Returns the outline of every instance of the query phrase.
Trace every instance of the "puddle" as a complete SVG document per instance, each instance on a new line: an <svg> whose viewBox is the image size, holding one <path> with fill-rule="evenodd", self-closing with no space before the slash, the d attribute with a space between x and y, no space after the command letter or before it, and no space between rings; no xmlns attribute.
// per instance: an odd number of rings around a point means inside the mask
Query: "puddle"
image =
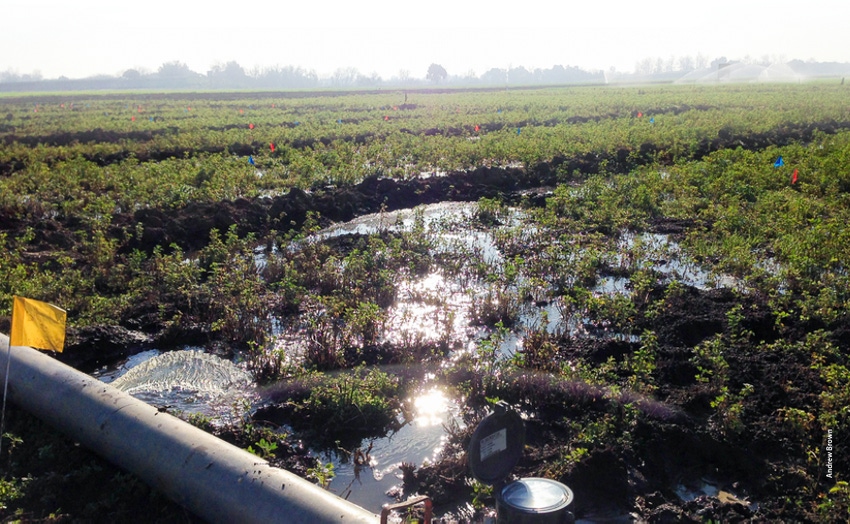
<svg viewBox="0 0 850 524"><path fill-rule="evenodd" d="M388 309L388 325L393 327L384 334L383 340L399 344L408 344L420 342L433 343L443 339L450 344L459 343L461 338L457 335L467 331L470 320L469 315L470 297L458 283L447 279L439 272L433 272L420 279L403 282L400 286L396 303Z"/></svg>
<svg viewBox="0 0 850 524"><path fill-rule="evenodd" d="M713 497L717 496L719 489L716 485L702 480L699 484L689 485L680 484L675 487L674 491L679 498L685 502L692 501L701 496L706 496Z"/></svg>
<svg viewBox="0 0 850 524"><path fill-rule="evenodd" d="M91 374L96 378L105 383L111 383L119 377L127 373L132 368L161 354L161 351L155 349L141 352L132 356L112 367L104 367Z"/></svg>
<svg viewBox="0 0 850 524"><path fill-rule="evenodd" d="M439 221L450 219L456 221L464 219L470 219L477 208L477 203L461 202L441 202L441 203L419 206L415 208L364 215L347 222L335 224L320 231L310 238L314 240L322 240L337 236L351 234L360 234L365 235L378 233L384 230L396 231L409 230L413 228L417 220L421 220L426 229Z"/></svg>
<svg viewBox="0 0 850 524"><path fill-rule="evenodd" d="M456 401L450 398L439 388L429 386L408 401L411 407L411 418L397 431L383 438L364 439L358 448L365 453L368 449L368 464L354 465L343 452L321 453L324 462L333 461L335 476L328 487L330 491L371 511L380 512L382 505L394 502L386 493L401 486L401 472L399 468L402 463L411 463L419 467L425 462L434 460L444 445L446 437L443 425L453 423L462 424L459 418L459 407Z"/></svg>
<svg viewBox="0 0 850 524"><path fill-rule="evenodd" d="M438 170L426 171L421 171L418 175L419 180L420 179L439 178L443 178L449 175L447 171L436 169Z"/></svg>
<svg viewBox="0 0 850 524"><path fill-rule="evenodd" d="M695 483L681 484L674 487L674 491L681 500L687 502L692 501L700 497L704 496L716 498L724 504L740 504L747 507L754 512L758 510L758 503L752 503L745 498L738 495L724 488L719 484L703 479Z"/></svg>
<svg viewBox="0 0 850 524"><path fill-rule="evenodd" d="M449 275L446 270L435 270L424 276L404 279L398 283L396 302L386 310L386 327L379 337L381 341L405 345L443 342L454 348L473 347L483 338L489 337L493 329L474 326L474 312L492 293L490 284L468 274L462 269L459 275ZM516 242L533 243L534 228L522 226L525 215L515 210L509 210L500 216L504 225L485 230L470 228L479 204L466 202L443 202L409 209L365 215L344 223L335 224L308 237L304 242L313 242L344 235L367 235L387 231L409 231L421 226L431 237L437 253L458 259L480 260L496 276L502 276L505 260L497 244L496 236L508 234ZM516 285L510 286L499 300L513 300L517 320L512 329L500 341L500 356L510 357L522 348L523 335L529 330L544 328L551 334L600 339L639 342L640 336L607 330L593 325L588 319L571 313L565 317L557 297L539 306L519 299L517 288L528 278L519 274ZM627 235L617 248L624 252L638 242L647 253L678 252L678 247L663 235ZM286 348L287 355L298 355L305 322L300 321L285 327L280 323L273 344L276 349ZM629 279L621 277L600 277L592 292L600 294L629 294ZM674 262L667 262L669 267L661 267L670 275L682 268ZM258 265L265 264L259 249L255 255ZM297 249L297 243L289 247Z"/></svg>
<svg viewBox="0 0 850 524"><path fill-rule="evenodd" d="M618 247L618 254L615 258L617 263L625 266L635 264L643 266L648 266L662 274L667 281L678 281L684 284L703 290L722 288L735 288L741 286L741 281L730 275L715 275L703 268L694 261L690 259L678 243L670 239L669 235L656 233L627 233L621 237ZM623 259L622 253L636 253L640 256L633 259Z"/></svg>

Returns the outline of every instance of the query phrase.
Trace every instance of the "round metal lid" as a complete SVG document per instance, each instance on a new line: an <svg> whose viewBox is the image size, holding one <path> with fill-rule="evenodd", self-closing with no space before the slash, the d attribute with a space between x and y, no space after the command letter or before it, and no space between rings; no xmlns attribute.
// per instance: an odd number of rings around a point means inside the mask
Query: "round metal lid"
<svg viewBox="0 0 850 524"><path fill-rule="evenodd" d="M500 402L495 407L494 412L485 417L477 427L471 439L468 450L468 458L472 475L480 482L492 485L505 479L521 458L524 447L525 430L521 417L504 402Z"/></svg>
<svg viewBox="0 0 850 524"><path fill-rule="evenodd" d="M530 477L522 479L511 483L504 488L501 493L501 503L525 513L544 513L553 512L564 508L572 502L573 494L571 490L562 483L550 479Z"/></svg>

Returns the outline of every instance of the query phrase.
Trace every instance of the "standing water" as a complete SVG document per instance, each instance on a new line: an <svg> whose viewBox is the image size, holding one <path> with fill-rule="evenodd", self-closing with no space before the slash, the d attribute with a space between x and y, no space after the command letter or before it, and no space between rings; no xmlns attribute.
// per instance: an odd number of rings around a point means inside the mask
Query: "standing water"
<svg viewBox="0 0 850 524"><path fill-rule="evenodd" d="M323 460L334 465L334 477L328 486L331 491L371 511L379 511L382 505L391 501L387 493L399 493L401 463L408 463L417 467L434 459L446 442L446 426L459 424L460 405L426 379L425 383L408 402L411 408L398 429L383 437L365 439L354 449L314 450ZM234 363L194 350L168 352L146 352L130 359L118 370L101 374L101 379L152 404L229 422L240 419L260 402L252 376ZM386 312L390 328L383 335L382 341L403 345L411 341L432 342L440 337L453 342L452 347L474 349L480 339L493 331L473 327L473 310L489 292L486 283L474 278L450 275L441 268L422 276L406 278L399 282L396 301ZM459 203L442 203L411 210L369 215L320 231L302 242L319 242L336 236L379 233L386 230L401 231L423 226L437 238L435 250L448 255L474 253L497 274L505 262L491 231L471 226L477 204ZM521 349L526 330L537 329L579 337L615 336L636 344L641 339L635 335L615 333L598 334L587 329L585 319L563 309L558 297L537 304L517 297L515 327L501 338L500 357L509 357ZM660 234L624 237L617 251L626 252L640 241L645 258L656 260L655 269L668 277L698 286L710 285L711 278L695 266L684 266L678 246ZM631 291L628 277L600 277L592 292L598 294L626 294ZM297 355L303 346L303 332L295 329L276 332L278 347L285 347L288 355ZM516 212L507 218L511 224L522 219ZM263 255L258 253L257 265L264 265ZM619 522L623 515L612 515L613 521ZM299 249L297 242L288 249ZM505 291L515 293L515 287Z"/></svg>
<svg viewBox="0 0 850 524"><path fill-rule="evenodd" d="M411 401L413 410L411 416L398 431L393 432L384 437L365 439L360 443L360 450L366 453L366 463L356 463L343 452L324 452L324 459L334 464L335 477L329 486L330 490L340 496L372 511L379 511L382 505L392 502L388 494L397 492L401 483L401 464L407 463L419 466L426 462L433 461L443 447L446 437L444 425L459 423L458 416L459 408L456 402L448 397L438 387L421 390Z"/></svg>

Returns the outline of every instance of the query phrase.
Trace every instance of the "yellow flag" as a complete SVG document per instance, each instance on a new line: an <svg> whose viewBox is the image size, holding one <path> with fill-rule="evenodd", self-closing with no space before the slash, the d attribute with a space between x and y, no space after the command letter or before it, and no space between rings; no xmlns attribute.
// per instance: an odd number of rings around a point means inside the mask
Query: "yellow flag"
<svg viewBox="0 0 850 524"><path fill-rule="evenodd" d="M64 347L65 335L66 311L50 304L32 299L14 296L11 331L10 336L10 344L14 346L28 346L40 349L62 352Z"/></svg>

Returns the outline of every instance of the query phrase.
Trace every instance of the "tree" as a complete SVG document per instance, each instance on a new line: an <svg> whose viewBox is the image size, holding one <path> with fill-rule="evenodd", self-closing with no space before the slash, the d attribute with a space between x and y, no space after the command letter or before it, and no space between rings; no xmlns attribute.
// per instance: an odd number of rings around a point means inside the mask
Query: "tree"
<svg viewBox="0 0 850 524"><path fill-rule="evenodd" d="M248 78L242 66L234 61L230 61L225 64L215 64L207 74L213 86L222 87L246 87L249 85Z"/></svg>
<svg viewBox="0 0 850 524"><path fill-rule="evenodd" d="M534 79L534 75L522 66L509 69L507 73L507 79L508 83L513 84L529 84L533 83Z"/></svg>
<svg viewBox="0 0 850 524"><path fill-rule="evenodd" d="M357 69L352 67L348 67L344 68L340 68L336 69L331 77L331 84L337 87L346 87L354 85L357 80L361 75Z"/></svg>
<svg viewBox="0 0 850 524"><path fill-rule="evenodd" d="M177 79L185 79L199 76L198 74L190 70L186 64L177 61L163 63L158 70L158 74L160 78Z"/></svg>
<svg viewBox="0 0 850 524"><path fill-rule="evenodd" d="M492 84L503 84L507 82L507 75L508 73L506 69L492 68L491 69L482 74L480 78L483 83Z"/></svg>
<svg viewBox="0 0 850 524"><path fill-rule="evenodd" d="M265 68L257 77L256 84L266 87L276 87L303 88L316 87L318 84L318 75L313 71L308 71L299 67L289 66L284 67L274 66L275 67Z"/></svg>
<svg viewBox="0 0 850 524"><path fill-rule="evenodd" d="M635 73L639 75L648 75L653 74L654 70L654 62L652 58L647 57L636 63L635 68Z"/></svg>
<svg viewBox="0 0 850 524"><path fill-rule="evenodd" d="M442 66L435 63L432 63L429 67L425 78L435 83L439 83L441 81L446 79L448 75L447 71Z"/></svg>

